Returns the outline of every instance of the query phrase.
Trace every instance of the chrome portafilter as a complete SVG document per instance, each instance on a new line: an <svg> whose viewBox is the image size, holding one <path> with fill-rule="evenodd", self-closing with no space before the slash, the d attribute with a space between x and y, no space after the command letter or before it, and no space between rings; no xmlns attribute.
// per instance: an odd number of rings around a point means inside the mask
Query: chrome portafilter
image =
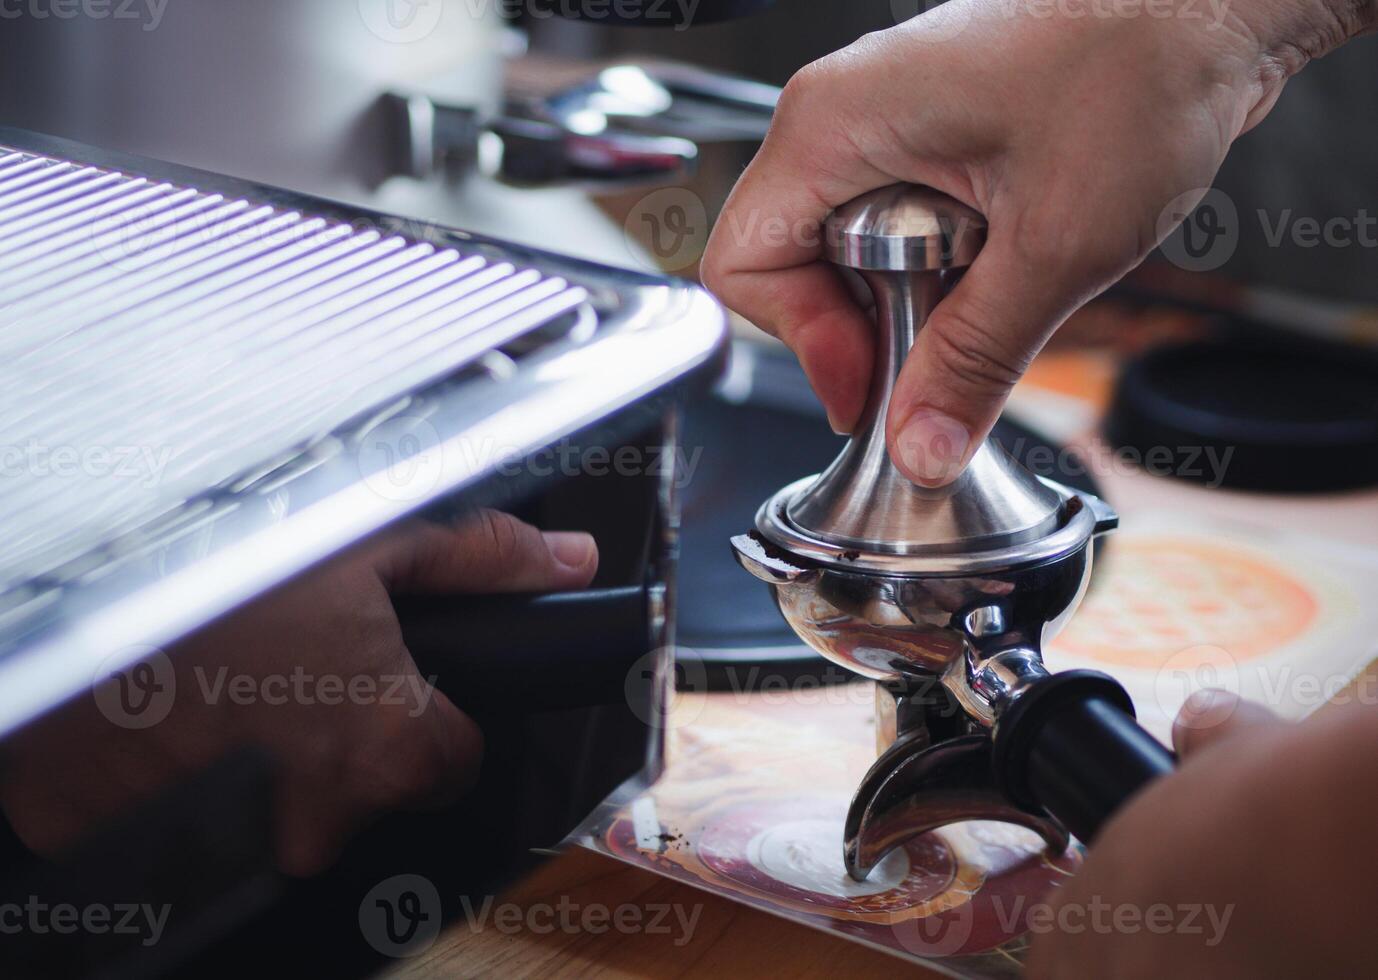
<svg viewBox="0 0 1378 980"><path fill-rule="evenodd" d="M878 759L859 787L848 815L843 849L849 873L861 880L888 852L916 835L951 822L975 819L1004 820L1036 830L1059 853L1071 834L1089 843L1104 820L1148 781L1172 769L1173 756L1135 723L1131 699L1116 681L1095 671L1047 672L1040 651L1076 609L1088 583L1096 537L1115 528L1119 518L1102 499L1033 475L993 442L984 443L956 482L939 490L916 486L892 466L883 426L899 369L929 315L985 243L985 220L973 210L929 188L898 185L869 193L836 210L825 226L828 259L858 272L875 295L878 330L870 396L854 436L826 472L783 488L759 509L754 530L731 541L741 565L769 585L782 614L804 642L833 662L877 682Z"/></svg>

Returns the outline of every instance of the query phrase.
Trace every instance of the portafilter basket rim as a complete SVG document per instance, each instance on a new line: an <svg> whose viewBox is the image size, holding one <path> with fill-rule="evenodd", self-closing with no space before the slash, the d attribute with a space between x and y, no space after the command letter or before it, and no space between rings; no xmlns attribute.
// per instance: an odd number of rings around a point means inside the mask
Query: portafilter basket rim
<svg viewBox="0 0 1378 980"><path fill-rule="evenodd" d="M786 509L795 496L817 481L814 474L787 485L762 504L755 517L756 530L764 539L793 557L834 570L858 575L903 578L959 578L1041 565L1069 555L1086 546L1098 533L1113 528L1118 520L1110 506L1097 497L1042 477L1037 478L1063 498L1063 519L1057 529L1037 539L985 551L919 555L902 555L863 551L832 543L802 531L789 520Z"/></svg>

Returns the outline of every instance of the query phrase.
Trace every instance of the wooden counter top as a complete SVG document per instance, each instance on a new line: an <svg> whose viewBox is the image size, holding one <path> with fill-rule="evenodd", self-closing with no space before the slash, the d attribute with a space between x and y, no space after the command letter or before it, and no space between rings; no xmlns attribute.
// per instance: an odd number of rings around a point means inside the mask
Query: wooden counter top
<svg viewBox="0 0 1378 980"><path fill-rule="evenodd" d="M585 850L575 849L554 858L495 900L482 928L462 917L445 930L431 949L412 960L401 961L380 975L391 980L430 980L489 977L571 977L619 980L634 978L720 978L743 976L864 980L902 977L935 978L940 975L895 957L776 917ZM600 924L600 917L626 907L624 921L638 920L644 925L620 930ZM586 913L600 933L576 925ZM500 926L499 909L510 906Z"/></svg>

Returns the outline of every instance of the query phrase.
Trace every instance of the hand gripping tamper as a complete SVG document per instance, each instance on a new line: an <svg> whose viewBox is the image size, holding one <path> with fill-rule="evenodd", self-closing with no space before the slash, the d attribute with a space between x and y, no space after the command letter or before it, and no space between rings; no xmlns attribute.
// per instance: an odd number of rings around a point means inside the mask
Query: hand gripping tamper
<svg viewBox="0 0 1378 980"><path fill-rule="evenodd" d="M1127 692L1112 678L1094 671L1048 672L1041 647L1069 619L1087 588L1096 538L1116 527L1119 518L1102 499L1032 475L995 443L985 442L958 481L940 490L915 486L891 464L883 426L896 377L925 320L984 243L986 224L981 216L942 193L901 184L869 193L834 212L825 225L828 259L860 273L875 296L878 333L870 397L854 436L826 472L782 488L759 509L755 530L732 539L740 564L770 587L785 619L807 644L830 660L877 682L879 758L863 780L849 809L844 844L847 870L860 880L892 849L929 829L960 820L995 819L1030 827L1060 853L1071 834L1089 843L1104 820L1150 780L1171 770L1174 757L1137 724Z"/></svg>

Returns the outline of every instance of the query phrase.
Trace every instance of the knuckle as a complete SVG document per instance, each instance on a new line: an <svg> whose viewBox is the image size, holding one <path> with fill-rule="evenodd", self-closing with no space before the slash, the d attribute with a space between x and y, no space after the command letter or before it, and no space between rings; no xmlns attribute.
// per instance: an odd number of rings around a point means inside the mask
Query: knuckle
<svg viewBox="0 0 1378 980"><path fill-rule="evenodd" d="M796 71L783 90L782 103L787 110L816 107L831 95L837 97L829 100L841 107L855 110L847 98L857 85L869 85L886 47L895 41L894 31L878 30L864 35L850 44L814 60ZM814 120L805 114L800 121L812 125ZM796 118L791 110L785 114L791 119Z"/></svg>
<svg viewBox="0 0 1378 980"><path fill-rule="evenodd" d="M406 718L406 724L398 723L388 724L386 731L363 747L354 771L360 784L359 795L367 806L380 810L405 806L430 796L443 781L446 775L445 755L435 738L427 738L414 719Z"/></svg>
<svg viewBox="0 0 1378 980"><path fill-rule="evenodd" d="M405 784L412 798L429 796L444 782L448 774L447 758L437 739L432 737L419 739L412 749L409 757L410 771Z"/></svg>
<svg viewBox="0 0 1378 980"><path fill-rule="evenodd" d="M882 28L872 30L861 35L850 47L843 50L861 58L881 55L886 49L896 45L899 37L894 28Z"/></svg>
<svg viewBox="0 0 1378 980"><path fill-rule="evenodd" d="M783 89L779 101L778 111L782 118L791 119L811 105L819 93L825 90L833 72L831 55L806 65L795 72Z"/></svg>
<svg viewBox="0 0 1378 980"><path fill-rule="evenodd" d="M1057 201L1046 201L1018 216L1017 223L1007 237L1007 245L1019 259L1033 268L1056 268L1060 265L1089 258L1094 251L1090 227L1082 222L1069 220L1057 211Z"/></svg>
<svg viewBox="0 0 1378 980"><path fill-rule="evenodd" d="M711 238L700 267L700 279L703 286L720 299L727 303L730 286L730 275L723 253L724 245L716 234Z"/></svg>
<svg viewBox="0 0 1378 980"><path fill-rule="evenodd" d="M1008 244L1022 266L1032 269L1065 269L1076 270L1071 279L1077 286L1075 299L1088 299L1098 288L1120 277L1152 249L1152 241L1140 242L1140 236L1128 226L1112 222L1099 224L1068 221L1056 214L1035 213L1023 216L1016 233L1008 236Z"/></svg>
<svg viewBox="0 0 1378 980"><path fill-rule="evenodd" d="M53 857L60 853L69 842L63 828L58 823L48 818L42 806L28 806L26 801L13 802L7 800L4 810L14 834L29 850L42 857Z"/></svg>
<svg viewBox="0 0 1378 980"><path fill-rule="evenodd" d="M488 510L483 513L483 530L489 556L498 571L507 568L518 562L522 556L522 547L524 539L520 522L510 515L499 511Z"/></svg>
<svg viewBox="0 0 1378 980"><path fill-rule="evenodd" d="M1012 352L1009 345L984 319L973 316L968 310L950 311L939 328L933 331L934 354L947 372L966 387L982 391L1004 391L1013 387L1027 370L1031 357Z"/></svg>

